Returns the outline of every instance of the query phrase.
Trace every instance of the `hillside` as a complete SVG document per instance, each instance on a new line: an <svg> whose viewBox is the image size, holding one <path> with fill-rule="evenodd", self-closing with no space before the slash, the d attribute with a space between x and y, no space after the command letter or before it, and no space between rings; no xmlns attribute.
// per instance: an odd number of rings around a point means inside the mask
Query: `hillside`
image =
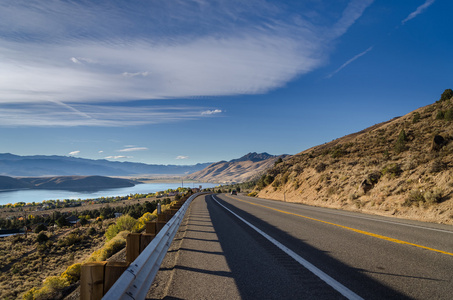
<svg viewBox="0 0 453 300"><path fill-rule="evenodd" d="M45 156L41 155L33 156L19 156L8 153L0 154L0 175L13 176L58 176L83 175L122 176L146 174L159 174L174 175L189 174L201 170L211 163L191 165L162 165L138 163L126 162L116 162L103 159L99 160L95 160L62 156Z"/></svg>
<svg viewBox="0 0 453 300"><path fill-rule="evenodd" d="M418 109L404 116L376 125L364 130L312 148L290 157L276 165L260 178L256 186L255 191L259 197L282 200L320 206L362 211L370 213L396 216L433 222L453 224L453 141L453 98L451 93L446 90L438 102Z"/></svg>
<svg viewBox="0 0 453 300"><path fill-rule="evenodd" d="M32 189L52 189L65 190L80 191L99 190L107 188L111 188L130 187L138 183L127 179L113 178L101 176L66 176L30 178L14 178L6 176L0 176L0 190L9 190Z"/></svg>
<svg viewBox="0 0 453 300"><path fill-rule="evenodd" d="M279 158L285 158L287 155L276 156L265 153L249 153L238 159L234 159L230 161L221 161L210 165L202 170L186 176L187 179L195 180L205 182L232 183L247 181L269 169L275 162Z"/></svg>

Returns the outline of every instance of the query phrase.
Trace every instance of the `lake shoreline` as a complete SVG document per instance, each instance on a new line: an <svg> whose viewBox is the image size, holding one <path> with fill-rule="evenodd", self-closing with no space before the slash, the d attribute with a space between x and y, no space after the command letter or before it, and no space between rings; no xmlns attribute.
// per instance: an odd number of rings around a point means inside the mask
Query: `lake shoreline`
<svg viewBox="0 0 453 300"><path fill-rule="evenodd" d="M59 200L61 201L66 199L73 200L79 200L96 199L106 197L126 196L132 194L143 194L154 193L160 191L165 191L169 189L175 190L181 186L181 182L158 182L154 181L150 183L140 183L130 187L108 188L96 191L80 191L56 189L24 189L0 192L0 205L14 204L19 202L30 203L42 203L43 201L54 200ZM189 182L191 183L184 184L184 187L189 188L202 186L202 188L210 188L219 185L215 183Z"/></svg>

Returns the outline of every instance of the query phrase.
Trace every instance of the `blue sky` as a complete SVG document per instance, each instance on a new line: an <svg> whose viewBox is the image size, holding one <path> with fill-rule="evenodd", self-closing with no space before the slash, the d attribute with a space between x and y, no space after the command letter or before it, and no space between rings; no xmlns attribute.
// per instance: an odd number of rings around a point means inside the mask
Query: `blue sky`
<svg viewBox="0 0 453 300"><path fill-rule="evenodd" d="M273 154L294 154L435 102L446 88L452 88L453 22L451 16L453 2L437 0L403 1L344 0L240 1L231 0L129 1L109 0L87 1L57 1L5 0L0 2L0 151L21 155L59 155L160 164L189 164L235 159L249 152L267 152Z"/></svg>

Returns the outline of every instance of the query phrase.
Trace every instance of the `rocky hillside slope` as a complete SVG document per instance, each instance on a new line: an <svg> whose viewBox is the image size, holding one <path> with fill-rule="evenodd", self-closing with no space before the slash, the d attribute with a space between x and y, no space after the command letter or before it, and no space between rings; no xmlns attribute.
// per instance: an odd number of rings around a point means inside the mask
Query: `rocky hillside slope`
<svg viewBox="0 0 453 300"><path fill-rule="evenodd" d="M210 165L202 170L186 176L187 179L195 180L205 182L230 183L244 182L262 173L274 165L275 162L280 158L284 159L287 155L276 156L265 153L249 153L240 158L229 161L221 161Z"/></svg>
<svg viewBox="0 0 453 300"><path fill-rule="evenodd" d="M276 165L260 178L256 186L255 191L259 197L297 202L313 205L360 211L449 224L453 223L453 91L447 89L438 102L418 109L404 116L371 127L360 132L343 137L326 144L317 146L290 157Z"/></svg>

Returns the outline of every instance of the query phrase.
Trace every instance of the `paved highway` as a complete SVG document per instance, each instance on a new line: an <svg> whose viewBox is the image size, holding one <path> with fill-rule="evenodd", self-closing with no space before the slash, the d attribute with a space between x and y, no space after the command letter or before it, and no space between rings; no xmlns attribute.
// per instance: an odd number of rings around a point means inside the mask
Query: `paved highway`
<svg viewBox="0 0 453 300"><path fill-rule="evenodd" d="M453 227L449 226L382 217L255 198L220 194L200 196L194 200L148 295L152 299L280 299L453 299Z"/></svg>

